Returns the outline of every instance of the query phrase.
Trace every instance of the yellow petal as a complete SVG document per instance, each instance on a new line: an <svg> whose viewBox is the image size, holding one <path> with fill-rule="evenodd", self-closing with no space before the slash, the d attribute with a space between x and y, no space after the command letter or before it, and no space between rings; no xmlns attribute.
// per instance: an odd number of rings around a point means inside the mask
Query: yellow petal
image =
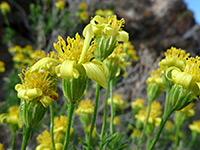
<svg viewBox="0 0 200 150"><path fill-rule="evenodd" d="M105 70L103 68L101 64L100 64L96 61L91 61L93 62L89 62L82 64L86 71L86 73L88 77L89 78L95 81L101 85L102 87L106 89L107 87L106 78L106 74L107 74Z"/></svg>
<svg viewBox="0 0 200 150"><path fill-rule="evenodd" d="M78 78L79 77L79 73L77 69L74 68L75 61L74 61L67 60L63 62L60 68L60 74L62 78Z"/></svg>
<svg viewBox="0 0 200 150"><path fill-rule="evenodd" d="M21 88L22 89L18 89L18 94L17 95L18 97L23 99L26 100L32 100L30 99L29 98L26 94L26 90Z"/></svg>
<svg viewBox="0 0 200 150"><path fill-rule="evenodd" d="M40 100L40 101L45 108L47 107L52 103L53 99L48 96L43 96Z"/></svg>
<svg viewBox="0 0 200 150"><path fill-rule="evenodd" d="M120 31L118 32L117 41L125 42L129 40L129 34L125 31Z"/></svg>
<svg viewBox="0 0 200 150"><path fill-rule="evenodd" d="M33 99L42 95L43 94L42 90L38 88L33 88L35 89L29 89L26 91L26 95L30 98L28 99Z"/></svg>

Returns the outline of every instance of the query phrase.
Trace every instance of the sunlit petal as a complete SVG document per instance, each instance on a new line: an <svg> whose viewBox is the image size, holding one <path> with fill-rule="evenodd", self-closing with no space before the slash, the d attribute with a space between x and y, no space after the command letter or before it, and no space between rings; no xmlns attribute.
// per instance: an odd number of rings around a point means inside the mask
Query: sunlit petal
<svg viewBox="0 0 200 150"><path fill-rule="evenodd" d="M74 68L75 61L73 61L67 60L63 62L60 68L60 73L61 77L66 78L78 78L79 77L79 73L77 69Z"/></svg>
<svg viewBox="0 0 200 150"><path fill-rule="evenodd" d="M123 42L125 42L129 40L129 36L128 32L124 31L119 31L118 33L117 40Z"/></svg>

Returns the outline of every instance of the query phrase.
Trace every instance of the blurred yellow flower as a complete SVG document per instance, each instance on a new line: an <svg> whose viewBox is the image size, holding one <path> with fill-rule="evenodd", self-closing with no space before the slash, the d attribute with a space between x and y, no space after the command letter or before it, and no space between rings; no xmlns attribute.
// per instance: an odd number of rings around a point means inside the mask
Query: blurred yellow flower
<svg viewBox="0 0 200 150"><path fill-rule="evenodd" d="M58 0L55 4L56 8L58 8L58 10L63 10L65 7L66 3L62 0Z"/></svg>
<svg viewBox="0 0 200 150"><path fill-rule="evenodd" d="M96 125L95 125L92 133L92 137L95 138L96 134ZM88 126L87 130L89 134L91 127L91 126L92 125L88 125Z"/></svg>
<svg viewBox="0 0 200 150"><path fill-rule="evenodd" d="M115 116L113 122L114 125L117 126L121 123L119 122L121 122L119 117L117 116Z"/></svg>
<svg viewBox="0 0 200 150"><path fill-rule="evenodd" d="M153 124L157 126L160 125L161 119L159 116L162 114L162 109L161 111L162 107L161 104L159 102L153 101L151 105L151 109L150 114L148 121L149 124ZM147 117L148 109L148 107L146 107L145 110L140 110L138 114L135 115L136 119L140 120L144 125Z"/></svg>
<svg viewBox="0 0 200 150"><path fill-rule="evenodd" d="M5 63L2 61L0 61L0 73L6 72L5 71Z"/></svg>
<svg viewBox="0 0 200 150"><path fill-rule="evenodd" d="M83 113L84 114L92 114L94 111L94 106L93 102L89 99L85 100L81 100L76 111L77 114L79 115Z"/></svg>
<svg viewBox="0 0 200 150"><path fill-rule="evenodd" d="M189 56L190 54L185 52L184 50L180 49L176 49L175 47L171 47L171 49L168 49L166 53L165 51L165 58L161 60L158 64L162 70L163 70L169 67L174 66L182 70L185 66L186 62L186 60Z"/></svg>
<svg viewBox="0 0 200 150"><path fill-rule="evenodd" d="M199 133L200 133L200 120L198 121L193 121L193 123L189 125L190 130L195 131Z"/></svg>
<svg viewBox="0 0 200 150"><path fill-rule="evenodd" d="M108 9L105 10L99 9L95 11L95 15L98 15L104 17L108 17L114 15L114 12L112 10Z"/></svg>
<svg viewBox="0 0 200 150"><path fill-rule="evenodd" d="M173 130L174 126L174 125L171 120L167 120L165 127L166 130L170 132Z"/></svg>
<svg viewBox="0 0 200 150"><path fill-rule="evenodd" d="M85 21L89 19L89 15L87 11L84 11L80 12L80 19L83 21Z"/></svg>
<svg viewBox="0 0 200 150"><path fill-rule="evenodd" d="M1 2L0 7L0 11L3 13L1 14L5 14L9 12L10 12L10 6L6 1L2 1L4 2Z"/></svg>
<svg viewBox="0 0 200 150"><path fill-rule="evenodd" d="M55 90L55 84L57 81L56 79L51 76L48 72L30 72L30 71L29 67L27 70L22 70L22 72L24 75L24 80L22 74L19 74L22 84L17 84L15 87L15 89L18 93L18 97L24 100L31 101L35 99L36 98L38 98L38 101L40 101L44 107L48 107L51 103L53 100L57 100L58 99L58 95Z"/></svg>
<svg viewBox="0 0 200 150"><path fill-rule="evenodd" d="M79 6L79 8L82 12L83 11L87 9L87 4L85 2L81 2Z"/></svg>
<svg viewBox="0 0 200 150"><path fill-rule="evenodd" d="M56 132L61 133L65 133L66 129L67 121L67 117L65 116L61 116L59 117L55 117L54 120L54 133L58 133ZM70 130L70 136L72 134L74 129L72 127Z"/></svg>
<svg viewBox="0 0 200 150"><path fill-rule="evenodd" d="M113 103L116 109L117 108L123 109L124 104L125 106L125 101L123 100L121 95L119 94L114 94L113 99ZM111 100L110 97L108 100L108 104L111 104Z"/></svg>
<svg viewBox="0 0 200 150"><path fill-rule="evenodd" d="M51 137L48 131L46 129L43 133L42 131L42 134L38 135L37 140L38 144L39 143L41 144L36 147L36 150L53 150L53 147ZM56 142L60 140L54 138L55 144L55 149L57 150L61 150L63 149L63 145L59 142Z"/></svg>
<svg viewBox="0 0 200 150"><path fill-rule="evenodd" d="M9 124L16 125L19 127L17 128L22 128L22 123L19 116L19 111L20 107L18 106L11 106L10 108L9 106L8 113L6 113L0 114L0 124L3 124L4 122L5 119L5 122Z"/></svg>
<svg viewBox="0 0 200 150"><path fill-rule="evenodd" d="M4 145L0 143L0 150L5 150L3 146Z"/></svg>
<svg viewBox="0 0 200 150"><path fill-rule="evenodd" d="M132 109L143 109L144 108L145 100L141 98L137 98L136 100L131 103Z"/></svg>
<svg viewBox="0 0 200 150"><path fill-rule="evenodd" d="M129 56L132 57L133 60L137 62L138 60L139 62L139 59L137 55L136 56L136 52L133 45L132 45L130 41L125 42L123 43L123 47L122 47Z"/></svg>
<svg viewBox="0 0 200 150"><path fill-rule="evenodd" d="M131 133L131 137L132 139L136 138L139 139L141 135L141 131L137 129L133 128L133 132Z"/></svg>

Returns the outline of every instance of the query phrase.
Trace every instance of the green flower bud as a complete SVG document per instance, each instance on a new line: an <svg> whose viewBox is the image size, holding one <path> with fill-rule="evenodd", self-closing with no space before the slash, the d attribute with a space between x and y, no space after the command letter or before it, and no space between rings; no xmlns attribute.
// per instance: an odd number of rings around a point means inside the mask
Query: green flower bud
<svg viewBox="0 0 200 150"><path fill-rule="evenodd" d="M161 87L157 84L155 83L150 83L149 85L148 83L147 90L147 95L149 100L152 101L158 98L162 91Z"/></svg>
<svg viewBox="0 0 200 150"><path fill-rule="evenodd" d="M40 103L38 98L33 99L35 100L30 101L24 100L22 98L20 105L20 118L24 125L25 124L29 129L29 127L32 128L37 126L43 118L48 108L49 107L45 108L42 104L43 103Z"/></svg>

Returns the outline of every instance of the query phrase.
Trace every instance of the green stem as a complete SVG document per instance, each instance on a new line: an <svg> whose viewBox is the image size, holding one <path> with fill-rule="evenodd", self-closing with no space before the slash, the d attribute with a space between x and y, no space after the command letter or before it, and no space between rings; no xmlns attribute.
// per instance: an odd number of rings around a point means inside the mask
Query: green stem
<svg viewBox="0 0 200 150"><path fill-rule="evenodd" d="M146 148L147 150L150 144L150 137L151 137L148 133L147 137Z"/></svg>
<svg viewBox="0 0 200 150"><path fill-rule="evenodd" d="M171 110L166 113L168 114L163 114L163 116L161 122L161 123L157 132L150 146L149 150L153 150L154 147L163 129L165 124L171 115L174 110L175 109L171 109Z"/></svg>
<svg viewBox="0 0 200 150"><path fill-rule="evenodd" d="M53 130L54 126L54 114L53 107L53 103L51 103L50 108L51 121L50 126L50 131L51 137L53 148L53 150L55 150L54 136Z"/></svg>
<svg viewBox="0 0 200 150"><path fill-rule="evenodd" d="M9 27L10 27L10 25L7 15L5 15L7 14L3 15L5 20L6 25Z"/></svg>
<svg viewBox="0 0 200 150"><path fill-rule="evenodd" d="M90 150L91 144L92 133L93 131L96 120L97 113L98 103L99 96L100 86L97 82L96 85L96 91L95 102L94 113L92 122L91 127L89 134L88 145L88 150Z"/></svg>
<svg viewBox="0 0 200 150"><path fill-rule="evenodd" d="M169 103L168 105L169 101L169 95L170 89L166 89L166 99L165 103L164 112L163 114L167 114L166 113L168 109L168 107Z"/></svg>
<svg viewBox="0 0 200 150"><path fill-rule="evenodd" d="M109 88L110 81L107 82L108 86L107 85L108 88L106 89L106 93L104 106L104 110L103 123L101 131L100 140L100 149L104 148L103 147L103 143L104 135L107 123L107 104L109 92Z"/></svg>
<svg viewBox="0 0 200 150"><path fill-rule="evenodd" d="M26 150L26 147L28 143L30 138L31 132L32 129L30 127L26 127L26 125L24 125L24 130L23 137L23 141L22 145L21 150Z"/></svg>
<svg viewBox="0 0 200 150"><path fill-rule="evenodd" d="M151 106L152 100L149 100L148 107L148 112L146 120L144 126L143 131L142 129L142 134L141 135L137 146L137 150L141 149L140 148L140 146L142 142L146 129L148 124L148 120L150 115L151 110Z"/></svg>
<svg viewBox="0 0 200 150"><path fill-rule="evenodd" d="M114 133L114 127L113 122L115 114L114 106L113 101L113 82L112 81L114 80L111 80L110 83L110 92L111 106L110 104L111 108L111 114L110 127L110 135L112 136Z"/></svg>
<svg viewBox="0 0 200 150"><path fill-rule="evenodd" d="M191 148L195 142L197 138L198 134L198 132L194 131L192 131L192 138L190 142L188 147Z"/></svg>
<svg viewBox="0 0 200 150"><path fill-rule="evenodd" d="M179 124L177 124L176 129L175 137L175 141L174 150L176 150L178 145L178 142L179 138L178 140L179 136L179 133L181 125Z"/></svg>
<svg viewBox="0 0 200 150"><path fill-rule="evenodd" d="M12 147L12 150L14 150L15 142L16 136L16 132L14 131L12 131L12 139L11 143Z"/></svg>
<svg viewBox="0 0 200 150"><path fill-rule="evenodd" d="M64 143L63 150L67 150L70 139L70 133L72 118L74 110L75 106L74 108L75 104L74 102L70 102L68 109L67 123L66 130L65 139Z"/></svg>

